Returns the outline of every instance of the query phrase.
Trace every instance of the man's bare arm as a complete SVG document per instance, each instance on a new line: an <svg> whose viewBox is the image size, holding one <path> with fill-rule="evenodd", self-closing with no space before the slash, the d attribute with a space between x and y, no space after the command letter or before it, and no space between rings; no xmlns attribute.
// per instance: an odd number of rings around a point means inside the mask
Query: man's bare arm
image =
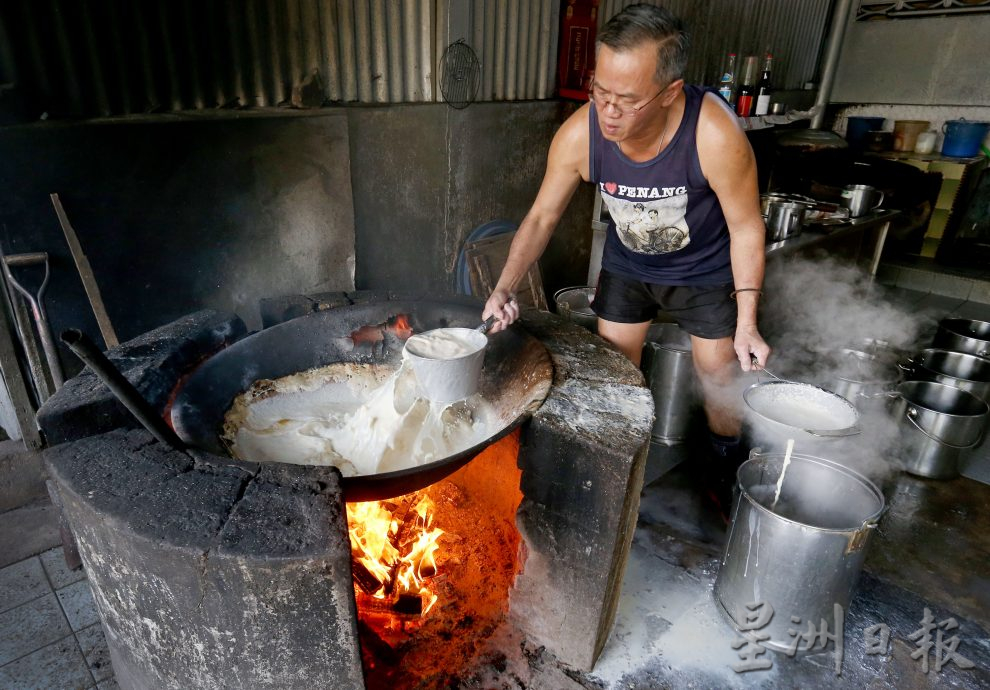
<svg viewBox="0 0 990 690"><path fill-rule="evenodd" d="M493 333L503 329L518 317L518 307L510 298L532 265L542 255L558 222L580 182L588 177L588 106L584 106L568 119L554 137L550 148L545 175L533 205L520 225L512 242L507 260L494 290L486 303L482 319L494 315L499 320L492 328Z"/></svg>
<svg viewBox="0 0 990 690"><path fill-rule="evenodd" d="M736 296L738 311L735 347L743 371L751 370L751 358L755 356L760 365L765 364L771 350L757 330L757 306L763 281L765 264L765 228L760 210L756 163L752 149L735 116L721 100L714 96L706 95L698 128L699 156L703 172L718 197L725 216L730 236L730 255L734 284L738 292Z"/></svg>

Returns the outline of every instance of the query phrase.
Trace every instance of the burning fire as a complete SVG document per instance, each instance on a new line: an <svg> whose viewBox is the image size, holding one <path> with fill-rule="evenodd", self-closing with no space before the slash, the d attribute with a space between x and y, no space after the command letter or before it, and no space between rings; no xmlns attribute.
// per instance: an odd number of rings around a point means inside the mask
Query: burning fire
<svg viewBox="0 0 990 690"><path fill-rule="evenodd" d="M348 522L355 586L358 594L364 593L397 613L426 615L439 598L428 586L428 582L437 572L436 552L439 548L437 541L444 531L432 526L435 505L427 495L414 494L399 499L399 503L383 501L347 504Z"/></svg>
<svg viewBox="0 0 990 690"><path fill-rule="evenodd" d="M370 344L374 347L378 343L383 343L387 332L402 340L406 340L414 333L407 315L399 314L381 323L362 326L351 333L351 339L355 345Z"/></svg>

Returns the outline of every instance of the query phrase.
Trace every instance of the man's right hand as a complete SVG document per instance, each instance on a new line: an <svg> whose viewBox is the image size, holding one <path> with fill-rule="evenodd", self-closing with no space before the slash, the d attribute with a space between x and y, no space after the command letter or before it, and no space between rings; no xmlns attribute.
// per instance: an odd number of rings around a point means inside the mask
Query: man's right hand
<svg viewBox="0 0 990 690"><path fill-rule="evenodd" d="M516 300L508 291L501 289L495 289L487 301L482 316L482 321L491 316L495 316L497 320L487 332L496 333L505 329L519 317L519 306Z"/></svg>

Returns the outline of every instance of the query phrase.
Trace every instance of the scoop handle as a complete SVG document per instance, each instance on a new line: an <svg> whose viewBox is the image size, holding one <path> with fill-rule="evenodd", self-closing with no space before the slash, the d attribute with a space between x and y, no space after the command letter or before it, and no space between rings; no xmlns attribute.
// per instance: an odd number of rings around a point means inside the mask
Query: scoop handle
<svg viewBox="0 0 990 690"><path fill-rule="evenodd" d="M488 317L485 321L475 328L475 330L483 334L486 333L490 329L497 319L495 315L493 315Z"/></svg>

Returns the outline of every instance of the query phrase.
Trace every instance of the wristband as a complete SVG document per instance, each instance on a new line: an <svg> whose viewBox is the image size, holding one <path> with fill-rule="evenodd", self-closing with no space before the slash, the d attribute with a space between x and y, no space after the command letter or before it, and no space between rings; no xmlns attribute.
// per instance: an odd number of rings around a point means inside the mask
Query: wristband
<svg viewBox="0 0 990 690"><path fill-rule="evenodd" d="M735 290L730 293L730 298L735 299L737 294L741 292L757 292L759 297L763 295L763 291L758 288L741 288Z"/></svg>

